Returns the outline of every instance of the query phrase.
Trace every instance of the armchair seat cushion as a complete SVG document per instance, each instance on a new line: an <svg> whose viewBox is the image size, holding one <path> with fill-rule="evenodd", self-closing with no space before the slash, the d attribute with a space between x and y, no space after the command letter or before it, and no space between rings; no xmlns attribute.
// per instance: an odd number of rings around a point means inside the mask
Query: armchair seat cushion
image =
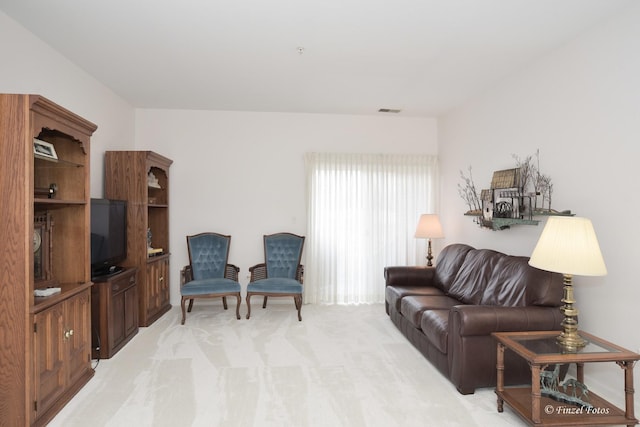
<svg viewBox="0 0 640 427"><path fill-rule="evenodd" d="M252 282L247 285L247 292L270 293L278 293L287 294L302 293L302 284L295 279L285 278L267 278Z"/></svg>
<svg viewBox="0 0 640 427"><path fill-rule="evenodd" d="M240 292L241 288L239 283L230 279L224 278L212 278L210 279L193 280L184 284L181 288L181 295L185 296L215 294L227 294Z"/></svg>

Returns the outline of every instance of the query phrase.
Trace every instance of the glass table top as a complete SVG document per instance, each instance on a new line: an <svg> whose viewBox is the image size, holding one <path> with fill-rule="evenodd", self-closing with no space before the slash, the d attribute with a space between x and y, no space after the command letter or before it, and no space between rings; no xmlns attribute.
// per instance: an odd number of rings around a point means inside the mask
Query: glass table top
<svg viewBox="0 0 640 427"><path fill-rule="evenodd" d="M602 342L593 340L588 337L583 337L588 343L584 347L574 351L567 351L560 346L555 339L559 335L555 334L551 336L535 337L537 336L512 336L511 339L521 345L526 349L536 354L541 355L550 354L548 355L563 354L583 354L606 353L620 353L619 349L610 346Z"/></svg>

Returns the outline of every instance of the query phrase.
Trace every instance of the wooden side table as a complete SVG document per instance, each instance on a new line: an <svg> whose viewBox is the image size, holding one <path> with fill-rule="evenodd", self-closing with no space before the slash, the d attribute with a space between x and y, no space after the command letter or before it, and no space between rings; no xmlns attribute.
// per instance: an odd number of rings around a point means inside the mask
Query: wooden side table
<svg viewBox="0 0 640 427"><path fill-rule="evenodd" d="M497 341L497 412L503 412L503 402L507 404L531 426L626 425L631 426L638 424L634 411L633 366L640 359L640 355L630 351L587 333L580 331L580 335L590 342L584 348L572 353L563 353L556 342L559 331L542 331L538 332L501 332L492 334ZM541 372L549 365L577 363L577 381L584 383L584 364L592 362L616 362L624 371L625 410L620 409L589 390L588 399L591 409L561 402L542 395L540 382ZM506 348L528 361L531 368L531 386L504 387L504 352Z"/></svg>

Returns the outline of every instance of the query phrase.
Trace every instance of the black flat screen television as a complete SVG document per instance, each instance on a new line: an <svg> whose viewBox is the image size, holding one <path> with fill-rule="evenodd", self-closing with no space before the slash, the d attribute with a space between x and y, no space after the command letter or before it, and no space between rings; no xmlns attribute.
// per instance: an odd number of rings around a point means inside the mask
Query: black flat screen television
<svg viewBox="0 0 640 427"><path fill-rule="evenodd" d="M102 199L91 199L91 278L113 275L123 270L118 264L125 260L127 255L127 202L122 200Z"/></svg>

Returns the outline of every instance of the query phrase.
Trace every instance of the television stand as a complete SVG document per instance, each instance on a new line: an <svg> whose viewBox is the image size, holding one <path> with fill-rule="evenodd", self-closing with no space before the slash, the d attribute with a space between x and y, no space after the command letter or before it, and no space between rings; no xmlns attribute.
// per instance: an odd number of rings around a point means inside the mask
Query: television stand
<svg viewBox="0 0 640 427"><path fill-rule="evenodd" d="M138 331L138 315L137 268L124 268L120 267L120 271L108 275L94 278L94 285L91 292L92 344L92 358L97 359L110 358L126 345L129 341Z"/></svg>

